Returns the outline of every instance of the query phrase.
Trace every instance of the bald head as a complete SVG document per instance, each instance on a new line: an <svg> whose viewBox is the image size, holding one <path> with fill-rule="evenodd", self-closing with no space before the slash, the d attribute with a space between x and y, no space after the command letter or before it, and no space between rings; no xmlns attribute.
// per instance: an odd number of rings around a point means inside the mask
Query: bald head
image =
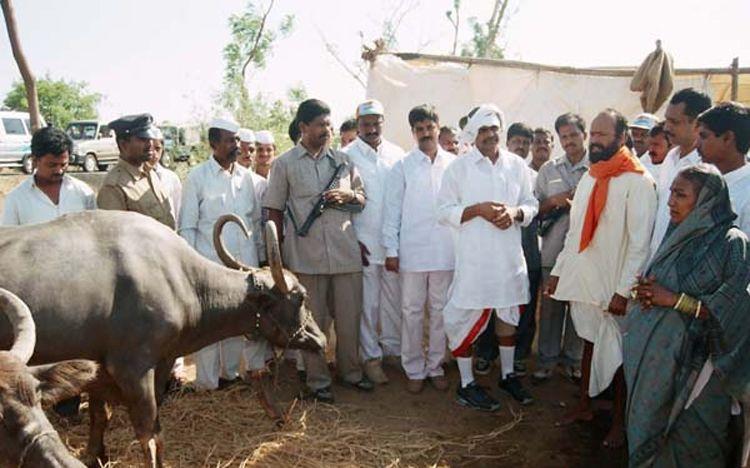
<svg viewBox="0 0 750 468"><path fill-rule="evenodd" d="M598 114L592 122L589 134L589 157L592 163L610 159L625 143L627 136L627 119L619 112L613 109L606 109Z"/></svg>

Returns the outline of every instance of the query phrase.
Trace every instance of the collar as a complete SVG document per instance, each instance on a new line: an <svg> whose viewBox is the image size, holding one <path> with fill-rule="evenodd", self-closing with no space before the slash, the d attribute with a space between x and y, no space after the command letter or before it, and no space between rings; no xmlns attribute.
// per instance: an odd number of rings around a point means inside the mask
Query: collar
<svg viewBox="0 0 750 468"><path fill-rule="evenodd" d="M33 172L28 178L27 181L29 188L34 188L38 189L38 185L37 187L35 180ZM65 187L71 183L70 179L71 177L67 174L63 174L63 177L61 183L61 188Z"/></svg>
<svg viewBox="0 0 750 468"><path fill-rule="evenodd" d="M562 165L566 166L569 170L574 171L581 169L588 169L590 166L590 161L588 157L588 153L589 152L585 151L583 156L579 162L575 164L571 163L566 153L555 160L555 164L558 166Z"/></svg>
<svg viewBox="0 0 750 468"><path fill-rule="evenodd" d="M137 167L121 158L118 163L122 167L136 180L146 176L146 171L142 168Z"/></svg>
<svg viewBox="0 0 750 468"><path fill-rule="evenodd" d="M209 158L209 166L213 174L228 173L231 175L233 175L237 172L239 165L235 163L231 165L229 170L223 168L216 160L212 154Z"/></svg>
<svg viewBox="0 0 750 468"><path fill-rule="evenodd" d="M325 146L321 151L319 159L312 156L306 148L300 143L292 149L297 152L296 153L298 159L301 159L306 156L315 161L319 160L324 157L328 157L334 160L330 146Z"/></svg>
<svg viewBox="0 0 750 468"><path fill-rule="evenodd" d="M474 147L470 153L462 157L468 158L472 162L476 164L481 164L485 159L488 164L495 166L501 165L506 158L507 160L507 155L503 154L507 151L502 148L498 148L498 161L494 164L475 147Z"/></svg>
<svg viewBox="0 0 750 468"><path fill-rule="evenodd" d="M730 172L723 175L725 180L727 184L732 184L737 182L743 179L750 177L750 163L746 162L743 166Z"/></svg>
<svg viewBox="0 0 750 468"><path fill-rule="evenodd" d="M371 152L376 155L380 155L385 145L385 140L381 137L381 141L379 146L375 149L373 148L366 142L358 136L355 141L361 149L366 152Z"/></svg>

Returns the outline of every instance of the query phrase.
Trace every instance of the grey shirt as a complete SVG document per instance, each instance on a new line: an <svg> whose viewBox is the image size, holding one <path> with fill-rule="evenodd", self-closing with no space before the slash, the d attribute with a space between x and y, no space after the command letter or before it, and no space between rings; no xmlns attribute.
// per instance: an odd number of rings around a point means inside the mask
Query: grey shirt
<svg viewBox="0 0 750 468"><path fill-rule="evenodd" d="M273 162L262 204L264 208L287 211L284 218L283 260L287 268L296 273L309 274L335 274L361 272L362 268L360 251L352 222L352 213L335 209L327 209L318 217L305 237L296 236L294 224L301 227L333 175L337 165L344 163L345 167L340 171L334 187L353 190L364 196L364 187L358 172L345 153L327 148L315 159L303 146L298 145L282 155Z"/></svg>
<svg viewBox="0 0 750 468"><path fill-rule="evenodd" d="M540 168L536 182L535 193L540 203L550 197L576 188L582 176L588 171L589 163L588 154L584 154L583 158L577 164L573 165L565 154L547 162ZM543 268L552 268L559 254L563 249L565 238L569 229L569 212L564 212L542 238L541 262Z"/></svg>

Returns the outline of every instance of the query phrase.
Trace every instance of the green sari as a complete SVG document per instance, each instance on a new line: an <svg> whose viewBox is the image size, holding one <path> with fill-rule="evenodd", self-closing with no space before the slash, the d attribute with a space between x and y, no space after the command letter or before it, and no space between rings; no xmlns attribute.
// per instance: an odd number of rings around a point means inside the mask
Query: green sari
<svg viewBox="0 0 750 468"><path fill-rule="evenodd" d="M649 466L724 467L729 449L728 429L732 397L739 399L750 391L750 270L748 263L747 237L732 225L736 215L732 212L727 187L718 171L712 170L699 194L696 206L681 224L671 226L645 274L656 278L656 283L676 293L685 293L701 301L711 311L708 319L696 319L672 309L659 307L644 310L635 302L627 314L623 337L624 370L628 392L626 419L630 467ZM706 386L687 410L685 405L699 373L710 356L715 369Z"/></svg>

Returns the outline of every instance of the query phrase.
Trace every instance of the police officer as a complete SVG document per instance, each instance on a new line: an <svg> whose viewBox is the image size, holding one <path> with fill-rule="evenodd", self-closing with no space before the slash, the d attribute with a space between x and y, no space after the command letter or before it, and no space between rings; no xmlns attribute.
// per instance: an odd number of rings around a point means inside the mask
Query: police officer
<svg viewBox="0 0 750 468"><path fill-rule="evenodd" d="M97 206L101 209L132 211L151 217L175 230L175 220L172 212L168 194L157 176L150 172L146 164L155 152L154 140L158 137L157 128L153 123L153 117L149 114L136 114L122 117L109 123L109 127L115 131L116 139L120 153L120 158L117 164L106 176L97 197Z"/></svg>

